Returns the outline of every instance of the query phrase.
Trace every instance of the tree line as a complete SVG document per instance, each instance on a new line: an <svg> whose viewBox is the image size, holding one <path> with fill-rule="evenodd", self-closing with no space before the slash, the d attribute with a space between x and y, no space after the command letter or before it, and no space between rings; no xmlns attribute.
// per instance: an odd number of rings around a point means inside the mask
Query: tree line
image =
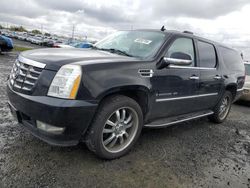
<svg viewBox="0 0 250 188"><path fill-rule="evenodd" d="M22 26L10 26L10 28L7 28L11 31L18 32L28 32L28 30ZM37 34L35 35L39 34L43 34L40 30L35 29L30 31L32 32L30 33ZM0 29L8 29L6 28L1 25L0 24ZM49 33L45 33L44 35L46 36L50 36L50 34Z"/></svg>

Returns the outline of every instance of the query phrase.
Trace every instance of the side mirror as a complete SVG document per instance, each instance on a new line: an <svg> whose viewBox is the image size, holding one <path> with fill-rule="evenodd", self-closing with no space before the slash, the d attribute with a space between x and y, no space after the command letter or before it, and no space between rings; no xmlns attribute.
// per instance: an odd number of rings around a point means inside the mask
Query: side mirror
<svg viewBox="0 0 250 188"><path fill-rule="evenodd" d="M176 53L172 53L170 57L165 57L157 64L157 68L160 69L162 69L170 65L186 66L191 65L193 61L192 62L192 57L190 55L180 52L174 52Z"/></svg>

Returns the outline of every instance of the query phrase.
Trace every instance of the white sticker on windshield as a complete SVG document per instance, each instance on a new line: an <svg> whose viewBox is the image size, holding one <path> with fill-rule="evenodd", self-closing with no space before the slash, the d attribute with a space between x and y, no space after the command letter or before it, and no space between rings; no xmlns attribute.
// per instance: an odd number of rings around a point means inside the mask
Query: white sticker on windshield
<svg viewBox="0 0 250 188"><path fill-rule="evenodd" d="M149 40L140 38L138 38L134 40L135 41L133 42L140 43L148 45L153 41Z"/></svg>

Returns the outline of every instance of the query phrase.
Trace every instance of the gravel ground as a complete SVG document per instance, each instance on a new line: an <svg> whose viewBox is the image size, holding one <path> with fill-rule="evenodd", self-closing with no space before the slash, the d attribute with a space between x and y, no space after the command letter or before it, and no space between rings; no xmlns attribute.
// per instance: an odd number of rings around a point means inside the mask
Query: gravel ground
<svg viewBox="0 0 250 188"><path fill-rule="evenodd" d="M0 121L0 187L114 187L171 187L230 187L235 188L250 187L250 107L246 105L233 105L232 109L227 121L219 125L211 123L205 118L173 126L165 129L155 130L145 129L133 150L126 156L116 160L110 161L99 160L95 155L88 151L84 144L80 144L74 147L64 148L51 146L37 139L20 127L13 119L6 105L7 99L5 90L6 86L6 79L16 56L14 53L0 56L0 112L1 116Z"/></svg>

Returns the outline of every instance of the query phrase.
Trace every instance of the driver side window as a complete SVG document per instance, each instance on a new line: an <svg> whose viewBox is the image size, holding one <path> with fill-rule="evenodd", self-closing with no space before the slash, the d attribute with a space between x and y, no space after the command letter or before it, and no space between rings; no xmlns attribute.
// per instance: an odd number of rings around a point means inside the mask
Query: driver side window
<svg viewBox="0 0 250 188"><path fill-rule="evenodd" d="M172 44L168 50L166 54L166 57L171 58L171 56L173 53L177 53L179 52L187 54L191 56L192 60L192 64L188 66L194 66L195 64L195 60L194 49L193 40L188 38L179 38L175 40Z"/></svg>

